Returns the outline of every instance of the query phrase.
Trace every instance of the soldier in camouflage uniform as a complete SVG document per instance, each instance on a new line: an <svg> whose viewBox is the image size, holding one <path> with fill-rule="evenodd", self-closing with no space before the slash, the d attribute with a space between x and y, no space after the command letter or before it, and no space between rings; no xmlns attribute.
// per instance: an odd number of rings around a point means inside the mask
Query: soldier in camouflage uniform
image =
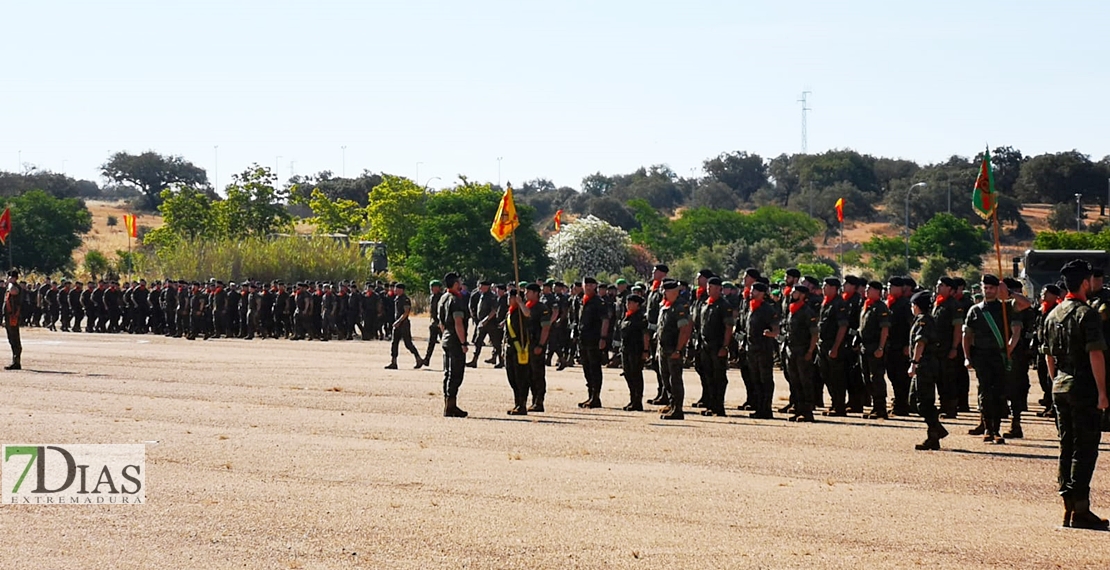
<svg viewBox="0 0 1110 570"><path fill-rule="evenodd" d="M928 292L919 292L912 296L910 300L915 320L911 326L910 339L911 360L907 375L911 378L911 407L922 416L928 427L926 440L922 443L915 445L915 450L940 450L940 440L949 434L939 420L939 413L935 405L937 388L942 369L942 363L951 347L943 341L935 321L929 312L931 301Z"/></svg>
<svg viewBox="0 0 1110 570"><path fill-rule="evenodd" d="M979 388L979 404L982 420L980 426L970 431L969 435L984 435L984 442L1000 444L1006 443L999 427L1006 404L1005 395L1006 381L1012 352L1020 341L1022 332L1021 322L1011 308L998 298L1000 280L996 276L988 274L982 277L984 301L973 306L968 312L963 329L963 340L964 352L969 356L965 361L966 368L975 370ZM1007 321L1010 327L1007 332L1004 325Z"/></svg>
<svg viewBox="0 0 1110 570"><path fill-rule="evenodd" d="M1054 379L1053 394L1060 445L1060 455L1058 473L1059 492L1065 505L1064 526L1087 529L1108 530L1108 522L1090 511L1090 482L1096 465L1101 434L1100 427L1101 412L1110 406L1107 396L1104 351L1108 349L1098 313L1086 304L1088 295L1092 293L1092 269L1088 261L1076 260L1065 265L1061 272L1068 292L1063 302L1053 309L1045 321L1045 345L1046 363Z"/></svg>
<svg viewBox="0 0 1110 570"><path fill-rule="evenodd" d="M658 347L658 367L670 394L669 405L662 411L661 420L680 420L684 418L683 408L684 388L682 377L683 371L682 351L689 341L692 333L692 323L689 312L689 306L680 300L678 283L674 281L665 281L662 285L664 296L658 317L656 332Z"/></svg>

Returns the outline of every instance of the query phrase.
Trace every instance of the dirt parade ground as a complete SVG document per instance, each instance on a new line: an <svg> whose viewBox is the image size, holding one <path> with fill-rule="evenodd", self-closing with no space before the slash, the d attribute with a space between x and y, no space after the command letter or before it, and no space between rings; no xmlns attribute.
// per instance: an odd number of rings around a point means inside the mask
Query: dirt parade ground
<svg viewBox="0 0 1110 570"><path fill-rule="evenodd" d="M952 433L938 453L913 451L926 434L921 419L821 418L814 424L749 419L746 412L722 419L689 414L684 422L663 423L657 413L623 412L628 392L618 370L606 369L602 410L578 410L586 395L580 368L548 372L547 413L507 417L513 399L502 369L467 369L459 404L472 415L466 419L442 418L441 352L437 349L431 369L412 370L413 358L402 350L399 371L384 371L390 346L386 342L192 341L151 336L54 333L24 329L23 372L0 372L0 440L4 443L146 443L146 504L139 506L0 506L0 568L1110 568L1110 534L1060 528L1063 507L1054 493L1057 444L1050 420L1028 418L1024 438L995 447L965 433L975 423L969 413L946 423ZM1105 456L1093 481L1093 510L1110 515L1110 479ZM744 400L738 371L731 371L730 410ZM701 391L695 373L687 369L688 403ZM776 408L788 394L780 375ZM426 330L426 320L416 319L414 331ZM1031 407L1041 392L1032 388Z"/></svg>

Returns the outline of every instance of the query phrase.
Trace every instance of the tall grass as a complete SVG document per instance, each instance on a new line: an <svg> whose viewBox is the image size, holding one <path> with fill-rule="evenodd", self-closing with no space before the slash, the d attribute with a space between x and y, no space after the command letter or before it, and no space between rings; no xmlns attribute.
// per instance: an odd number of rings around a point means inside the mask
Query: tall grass
<svg viewBox="0 0 1110 570"><path fill-rule="evenodd" d="M162 248L154 255L137 262L136 270L150 278L205 280L211 277L228 281L242 281L246 279L295 281L304 280L320 280L324 281L355 280L361 282L371 278L380 278L371 272L371 259L361 253L357 244L346 244L328 239L277 238L273 239L252 238L243 240L222 240L218 241L192 240L183 241L171 247Z"/></svg>

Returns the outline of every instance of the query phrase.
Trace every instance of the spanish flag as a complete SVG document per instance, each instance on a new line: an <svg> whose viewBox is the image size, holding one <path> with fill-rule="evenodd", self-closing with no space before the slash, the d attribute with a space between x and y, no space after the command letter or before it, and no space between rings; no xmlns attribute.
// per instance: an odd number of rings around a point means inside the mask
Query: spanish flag
<svg viewBox="0 0 1110 570"><path fill-rule="evenodd" d="M554 224L555 232L559 232L561 228L561 218L563 213L563 209L559 209L556 213L554 217Z"/></svg>
<svg viewBox="0 0 1110 570"><path fill-rule="evenodd" d="M844 219L844 198L840 198L835 202L835 207L837 215L838 222L843 223Z"/></svg>
<svg viewBox="0 0 1110 570"><path fill-rule="evenodd" d="M132 214L124 214L124 221L128 234L132 238L137 238L137 222L136 215Z"/></svg>
<svg viewBox="0 0 1110 570"><path fill-rule="evenodd" d="M12 230L12 226L10 208L6 208L0 216L0 243L6 244L6 242Z"/></svg>
<svg viewBox="0 0 1110 570"><path fill-rule="evenodd" d="M491 235L499 242L503 242L506 239L519 227L520 223L513 198L511 186L507 185L505 192L501 200L494 220L490 230Z"/></svg>

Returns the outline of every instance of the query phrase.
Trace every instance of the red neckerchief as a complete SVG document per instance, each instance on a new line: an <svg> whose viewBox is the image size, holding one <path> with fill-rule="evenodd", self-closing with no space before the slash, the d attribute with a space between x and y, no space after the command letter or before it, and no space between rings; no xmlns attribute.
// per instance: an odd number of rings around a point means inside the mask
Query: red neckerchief
<svg viewBox="0 0 1110 570"><path fill-rule="evenodd" d="M744 287L742 295L744 300L749 300L751 296L751 285Z"/></svg>
<svg viewBox="0 0 1110 570"><path fill-rule="evenodd" d="M389 291L391 292L388 292L388 296L392 298L393 296L394 298L395 294L393 291Z"/></svg>
<svg viewBox="0 0 1110 570"><path fill-rule="evenodd" d="M789 285L785 285L782 292L784 298L790 298L790 297L792 293L793 287Z"/></svg>
<svg viewBox="0 0 1110 570"><path fill-rule="evenodd" d="M585 305L593 298L593 296L588 294L585 294L582 298L582 304Z"/></svg>
<svg viewBox="0 0 1110 570"><path fill-rule="evenodd" d="M877 299L873 299L869 298L864 300L864 311L866 311L870 309L870 307L874 305L874 303L878 301Z"/></svg>
<svg viewBox="0 0 1110 570"><path fill-rule="evenodd" d="M373 296L374 295L374 291L372 290L367 290L365 293L365 297L367 297L368 298Z"/></svg>
<svg viewBox="0 0 1110 570"><path fill-rule="evenodd" d="M653 280L651 288L652 292L658 291L662 283L660 280Z"/></svg>
<svg viewBox="0 0 1110 570"><path fill-rule="evenodd" d="M794 314L803 307L806 303L805 299L789 303L789 310L790 314Z"/></svg>
<svg viewBox="0 0 1110 570"><path fill-rule="evenodd" d="M1081 302L1086 302L1086 298L1076 293L1069 292L1065 295L1065 299L1078 301Z"/></svg>
<svg viewBox="0 0 1110 570"><path fill-rule="evenodd" d="M510 304L508 308L508 313L511 315L515 314L517 310L518 306L515 304Z"/></svg>
<svg viewBox="0 0 1110 570"><path fill-rule="evenodd" d="M535 300L530 300L532 301L526 301L526 307L531 310L539 302Z"/></svg>
<svg viewBox="0 0 1110 570"><path fill-rule="evenodd" d="M835 294L832 296L825 296L822 305L823 306L827 305L832 302L832 300L836 298Z"/></svg>
<svg viewBox="0 0 1110 570"><path fill-rule="evenodd" d="M1041 306L1042 314L1046 315L1059 303L1058 301L1054 302L1042 301Z"/></svg>
<svg viewBox="0 0 1110 570"><path fill-rule="evenodd" d="M626 311L625 318L629 318L634 315L637 311L630 309Z"/></svg>
<svg viewBox="0 0 1110 570"><path fill-rule="evenodd" d="M713 305L718 298L719 300L719 296L717 299L710 297L706 301L708 305Z"/></svg>
<svg viewBox="0 0 1110 570"><path fill-rule="evenodd" d="M848 301L852 298L852 294L845 292L844 291L841 295L843 300L847 302Z"/></svg>
<svg viewBox="0 0 1110 570"><path fill-rule="evenodd" d="M940 295L939 294L936 298L935 302L935 306L939 306L943 305L945 301L947 301L948 297Z"/></svg>
<svg viewBox="0 0 1110 570"><path fill-rule="evenodd" d="M761 305L763 304L764 300L762 299L752 299L750 302L750 306L752 311L758 310Z"/></svg>
<svg viewBox="0 0 1110 570"><path fill-rule="evenodd" d="M673 304L673 302L669 300L664 298L662 301L662 306L670 308Z"/></svg>
<svg viewBox="0 0 1110 570"><path fill-rule="evenodd" d="M963 296L964 296L962 291L956 291L953 296L957 300L962 300Z"/></svg>
<svg viewBox="0 0 1110 570"><path fill-rule="evenodd" d="M462 295L461 291L457 292L453 291L447 291L450 293L455 297L457 298L461 298L463 296Z"/></svg>
<svg viewBox="0 0 1110 570"><path fill-rule="evenodd" d="M891 294L888 294L887 299L888 306L892 307L899 298L899 297L896 296Z"/></svg>
<svg viewBox="0 0 1110 570"><path fill-rule="evenodd" d="M702 286L697 288L696 293L696 298L700 299L702 295L706 292L706 287Z"/></svg>
<svg viewBox="0 0 1110 570"><path fill-rule="evenodd" d="M215 291L216 294L220 293L224 289L221 287L217 287Z"/></svg>

